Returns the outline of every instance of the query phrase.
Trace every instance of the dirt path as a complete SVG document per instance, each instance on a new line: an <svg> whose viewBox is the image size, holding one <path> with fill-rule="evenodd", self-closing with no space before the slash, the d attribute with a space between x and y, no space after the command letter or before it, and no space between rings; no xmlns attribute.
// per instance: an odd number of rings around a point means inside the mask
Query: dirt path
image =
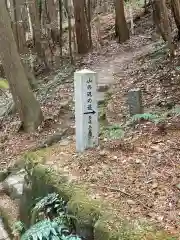
<svg viewBox="0 0 180 240"><path fill-rule="evenodd" d="M98 63L100 64L94 66L93 70L97 72L98 74L98 85L102 85L111 84L115 83L115 79L114 79L113 75L122 71L122 72L126 70L128 64L132 62L135 58L136 59L141 56L145 55L151 51L152 51L154 44L155 43L151 43L138 49L133 50L132 52L128 51L123 51L117 55L113 56L110 58L108 58L106 62L102 61Z"/></svg>

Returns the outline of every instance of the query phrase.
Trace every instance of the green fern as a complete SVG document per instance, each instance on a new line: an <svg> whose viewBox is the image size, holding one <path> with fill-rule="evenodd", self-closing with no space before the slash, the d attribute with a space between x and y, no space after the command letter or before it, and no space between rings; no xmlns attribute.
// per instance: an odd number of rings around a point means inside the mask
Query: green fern
<svg viewBox="0 0 180 240"><path fill-rule="evenodd" d="M73 234L66 236L61 236L61 240L82 240L79 236L75 235L71 235Z"/></svg>
<svg viewBox="0 0 180 240"><path fill-rule="evenodd" d="M109 139L115 139L113 140L117 139L120 139L124 137L124 133L125 133L122 127L118 125L117 125L113 124L115 125L109 126L107 127L102 130L103 132L104 137L108 138Z"/></svg>
<svg viewBox="0 0 180 240"><path fill-rule="evenodd" d="M131 122L135 122L140 120L153 121L159 117L158 115L149 113L144 113L142 114L137 114L133 116L132 116L131 120L133 121Z"/></svg>
<svg viewBox="0 0 180 240"><path fill-rule="evenodd" d="M180 106L177 105L169 112L176 116L180 116Z"/></svg>
<svg viewBox="0 0 180 240"><path fill-rule="evenodd" d="M12 227L12 234L14 235L18 234L22 234L25 230L25 225L20 221L18 221L14 223Z"/></svg>
<svg viewBox="0 0 180 240"><path fill-rule="evenodd" d="M156 124L163 122L167 117L167 113L159 115L157 114L148 113L144 113L142 114L137 114L131 117L131 118L126 124L126 126L130 125L142 120L149 121L150 121Z"/></svg>
<svg viewBox="0 0 180 240"><path fill-rule="evenodd" d="M32 211L32 212L36 211L37 212L43 211L45 214L45 215L49 217L53 215L53 216L57 216L60 213L65 211L66 206L66 202L61 198L60 198L58 194L54 193L50 193L45 197L38 201Z"/></svg>
<svg viewBox="0 0 180 240"><path fill-rule="evenodd" d="M41 221L32 226L22 235L21 240L43 240L41 239L47 240L58 239L60 240L60 237L63 235L68 235L69 233L69 231L67 227L63 225L59 226L57 222L48 220L45 220Z"/></svg>

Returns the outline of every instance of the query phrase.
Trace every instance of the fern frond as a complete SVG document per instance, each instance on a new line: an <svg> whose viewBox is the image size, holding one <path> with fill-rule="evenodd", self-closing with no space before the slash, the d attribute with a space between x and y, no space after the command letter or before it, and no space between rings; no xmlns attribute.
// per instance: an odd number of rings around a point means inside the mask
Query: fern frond
<svg viewBox="0 0 180 240"><path fill-rule="evenodd" d="M107 127L103 129L103 134L106 138L116 140L116 139L120 139L124 137L125 132L123 128L119 125L114 124L112 125Z"/></svg>
<svg viewBox="0 0 180 240"><path fill-rule="evenodd" d="M171 113L175 115L175 116L179 116L180 114L180 106L176 105L171 111Z"/></svg>
<svg viewBox="0 0 180 240"><path fill-rule="evenodd" d="M49 220L44 220L42 221L41 221L32 226L22 235L21 240L38 240L47 239L47 240L51 239L52 236L58 236L60 237L62 233L62 228L59 228L58 224L56 222L52 222Z"/></svg>

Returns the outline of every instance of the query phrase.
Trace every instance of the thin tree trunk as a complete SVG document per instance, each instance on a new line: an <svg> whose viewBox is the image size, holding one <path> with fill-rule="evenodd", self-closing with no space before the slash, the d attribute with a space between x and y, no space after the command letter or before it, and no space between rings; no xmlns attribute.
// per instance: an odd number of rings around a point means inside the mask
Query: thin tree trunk
<svg viewBox="0 0 180 240"><path fill-rule="evenodd" d="M38 8L37 3L37 1L26 0L28 1L28 6L31 19L33 32L33 36L35 48L37 55L41 62L44 63L45 66L48 70L48 65L46 61L44 49L43 49L41 41L41 31L40 22L39 20L37 8Z"/></svg>
<svg viewBox="0 0 180 240"><path fill-rule="evenodd" d="M69 51L71 63L72 64L74 63L72 49L72 33L71 18L70 12L67 0L66 3L65 7L67 12L68 18L68 28L69 42Z"/></svg>
<svg viewBox="0 0 180 240"><path fill-rule="evenodd" d="M85 15L84 8L85 10L85 1L83 0L73 0L74 10L75 22L76 36L78 51L78 53L83 54L87 53L89 50L89 41L87 27Z"/></svg>
<svg viewBox="0 0 180 240"><path fill-rule="evenodd" d="M175 55L175 51L173 43L171 28L168 15L168 10L166 4L166 0L160 0L162 15L162 26L163 26L166 37L168 44L168 46L170 50L170 55L173 57Z"/></svg>
<svg viewBox="0 0 180 240"><path fill-rule="evenodd" d="M127 26L127 23L125 18L124 9L124 0L115 0L115 13L116 11L115 26L116 36L117 36L120 43L124 42L129 39L129 30Z"/></svg>
<svg viewBox="0 0 180 240"><path fill-rule="evenodd" d="M180 41L180 0L171 0L171 7L173 15L178 31L178 38Z"/></svg>
<svg viewBox="0 0 180 240"><path fill-rule="evenodd" d="M153 13L154 21L158 30L162 37L164 41L168 43L168 48L169 46L171 56L174 56L175 52L175 51L172 38L171 28L168 15L168 11L165 0L154 0L152 3L153 9Z"/></svg>
<svg viewBox="0 0 180 240"><path fill-rule="evenodd" d="M58 33L57 14L55 5L54 0L46 0L47 7L48 17L50 21L51 34L51 38L52 38L54 44L57 43L58 35L59 35Z"/></svg>
<svg viewBox="0 0 180 240"><path fill-rule="evenodd" d="M63 0L59 0L59 32L60 30L59 35L59 40L60 54L61 59L62 57L62 52L63 38L63 17L62 19L63 14L62 1Z"/></svg>
<svg viewBox="0 0 180 240"><path fill-rule="evenodd" d="M89 47L92 48L92 44L93 46L92 41L91 24L91 7L92 9L91 4L91 0L87 0L87 4L85 4L85 9L87 25L89 40Z"/></svg>
<svg viewBox="0 0 180 240"><path fill-rule="evenodd" d="M0 56L5 73L9 82L10 87L15 104L21 120L23 129L28 132L33 131L41 124L43 118L39 103L35 98L31 89L23 67L17 50L17 46L15 41L11 27L11 23L9 15L6 8L5 0L1 0L0 3Z"/></svg>

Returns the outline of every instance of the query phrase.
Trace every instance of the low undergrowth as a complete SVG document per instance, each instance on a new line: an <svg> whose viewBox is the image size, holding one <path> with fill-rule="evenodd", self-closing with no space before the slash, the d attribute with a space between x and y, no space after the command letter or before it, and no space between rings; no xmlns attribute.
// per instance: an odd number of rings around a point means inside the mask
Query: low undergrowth
<svg viewBox="0 0 180 240"><path fill-rule="evenodd" d="M13 227L13 233L14 237L18 237L18 239L23 240L40 240L44 239L51 240L82 240L79 236L76 235L74 225L75 217L68 214L66 206L67 206L67 202L64 201L57 193L51 193L43 198L39 199L35 205L32 210L31 225L29 229L26 229L25 224L20 221L16 222Z"/></svg>
<svg viewBox="0 0 180 240"><path fill-rule="evenodd" d="M127 133L128 128L135 126L137 123L146 122L148 121L153 123L155 126L159 126L160 128L161 124L165 124L170 117L176 117L180 116L180 106L176 106L170 110L160 113L149 113L137 114L133 116L123 125L124 124L121 125L115 124L107 126L103 126L101 129L101 136L102 136L109 139L122 139L125 135L126 131Z"/></svg>

